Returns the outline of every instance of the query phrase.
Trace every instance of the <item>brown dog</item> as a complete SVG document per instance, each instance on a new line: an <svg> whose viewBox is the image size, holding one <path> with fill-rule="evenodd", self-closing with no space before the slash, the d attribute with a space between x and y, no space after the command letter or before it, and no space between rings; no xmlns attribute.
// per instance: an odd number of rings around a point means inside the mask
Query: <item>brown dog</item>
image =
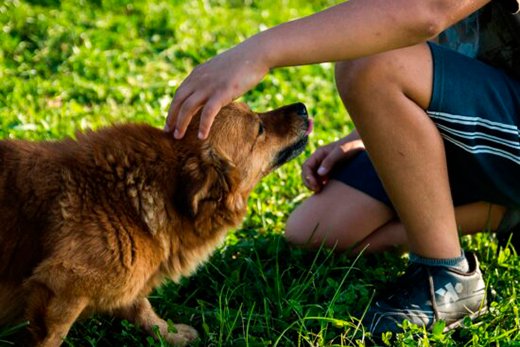
<svg viewBox="0 0 520 347"><path fill-rule="evenodd" d="M172 135L146 125L120 125L78 135L77 140L68 139L56 142L1 141L0 149L0 325L25 319L30 322L29 328L37 346L59 346L77 317L99 312L110 313L129 320L152 334L154 325L171 344L184 345L197 337L197 332L190 326L176 325L176 333L168 332L166 322L157 316L146 297L157 286L167 278L174 280L190 275L210 254L223 239L227 230L241 221L246 211L248 194L263 176L301 152L306 144L310 126L304 104L295 104L262 114L255 114L242 104L233 104L224 108L216 119L208 140L197 140L197 122L193 122L183 140L174 140Z"/></svg>

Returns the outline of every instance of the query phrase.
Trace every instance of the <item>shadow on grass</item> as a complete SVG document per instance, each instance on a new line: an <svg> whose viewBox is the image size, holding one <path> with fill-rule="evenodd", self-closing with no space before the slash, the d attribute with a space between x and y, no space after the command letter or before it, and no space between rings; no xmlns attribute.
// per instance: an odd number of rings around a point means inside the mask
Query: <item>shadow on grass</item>
<svg viewBox="0 0 520 347"><path fill-rule="evenodd" d="M323 249L311 251L290 247L280 234L259 234L252 230L238 230L234 244L228 244L219 250L192 276L176 284L168 282L149 296L153 305L162 318L192 325L200 332L201 339L192 346L333 346L365 345L366 337L358 319L370 302L375 287L380 289L406 267L406 260L396 254L366 255L357 258ZM519 328L515 328L516 286L511 280L518 282L519 267L511 266L511 258L516 265L519 259L506 250L496 262L493 255L482 252L478 256L494 265L482 265L489 274L487 279L491 288L498 288L490 299L491 314L478 323L467 322L467 326L454 332L429 334L418 328L410 327L396 341L399 346L417 345L421 341L451 346L480 341L494 342L520 338ZM167 346L163 341L156 341L127 322L107 317L97 316L88 320L75 324L65 344L69 346ZM469 247L487 249L477 241L470 241ZM512 267L509 272L500 272L504 267ZM487 332L495 329L496 339ZM509 315L509 321L503 319Z"/></svg>
<svg viewBox="0 0 520 347"><path fill-rule="evenodd" d="M192 277L182 280L180 284L168 283L155 291L150 297L153 306L162 317L194 326L202 335L198 346L293 346L298 342L308 345L318 345L332 342L347 345L364 338L363 330L356 317L364 311L372 296L372 284L384 282L403 267L404 262L397 256L363 256L358 259L324 249L310 251L290 247L282 236L274 234L261 235L252 230L238 230L235 243L226 245L214 254L208 263L202 266ZM76 325L68 340L73 344L84 344L85 336L92 336L96 346L105 346L117 344L154 345L143 335L136 334L128 325L121 327L121 321L111 320L108 326L95 319ZM384 263L384 267L374 265Z"/></svg>

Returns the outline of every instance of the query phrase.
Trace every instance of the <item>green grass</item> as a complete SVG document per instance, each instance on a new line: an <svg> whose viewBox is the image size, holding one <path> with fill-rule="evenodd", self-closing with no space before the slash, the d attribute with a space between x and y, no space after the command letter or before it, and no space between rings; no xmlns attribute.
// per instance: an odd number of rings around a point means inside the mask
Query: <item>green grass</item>
<svg viewBox="0 0 520 347"><path fill-rule="evenodd" d="M5 0L0 3L0 138L59 139L86 128L96 128L114 123L142 121L161 127L175 89L193 67L264 28L309 14L332 4L335 1L271 0L140 1L110 0L80 0L76 1L42 0L21 1ZM285 221L290 211L308 195L300 180L299 164L318 146L342 136L352 125L334 89L332 64L274 70L259 86L242 98L253 108L260 111L299 101L305 102L316 121L316 128L305 155L283 167L260 183L249 200L249 213L242 226L230 234L225 243L196 274L177 285L168 283L153 293L151 300L158 313L171 321L193 324L201 333L200 346L361 346L367 341L357 316L366 309L376 288L381 288L406 266L406 258L396 254L388 254L355 258L325 250L314 252L290 248L282 237ZM520 337L519 290L520 258L508 249L496 256L496 242L492 235L482 234L472 238L463 237L463 246L477 252L489 287L491 312L474 324L469 322L461 329L447 333L441 333L440 325L432 334L409 326L396 338L395 346L519 346ZM165 342L155 341L127 322L100 316L75 324L65 343L69 346L164 346ZM0 346L12 340L12 327L1 327Z"/></svg>

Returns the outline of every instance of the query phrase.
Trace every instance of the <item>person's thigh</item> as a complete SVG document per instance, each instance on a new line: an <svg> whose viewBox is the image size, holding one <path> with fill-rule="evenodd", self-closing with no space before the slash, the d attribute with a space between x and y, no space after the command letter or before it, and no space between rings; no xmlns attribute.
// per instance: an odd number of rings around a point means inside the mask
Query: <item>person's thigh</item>
<svg viewBox="0 0 520 347"><path fill-rule="evenodd" d="M420 106L425 108L444 138L451 188L459 226L462 220L487 222L487 203L473 204L484 201L506 206L520 206L520 185L517 181L520 174L520 146L518 126L520 111L520 83L502 72L481 63L441 49L433 48L433 63L434 70L433 83L428 92L419 93ZM394 220L395 215L389 204L349 184L333 180L326 190L310 198L294 211L287 224L287 237L296 244L316 245L324 242L331 247L337 243L339 248L347 248L371 235L376 231L386 238L385 223ZM375 97L366 86L377 88L383 87L376 81L381 77L389 77L400 69L388 69L389 56L394 55L398 58L401 52L396 51L374 58L342 64L336 72L339 88L343 98ZM486 229L486 224L478 222L467 230L473 232ZM503 207L499 207L492 224L496 224L503 213ZM413 87L407 95L412 95L423 89ZM417 50L424 51L424 46Z"/></svg>
<svg viewBox="0 0 520 347"><path fill-rule="evenodd" d="M322 245L340 250L348 249L391 220L396 217L394 211L385 204L364 192L336 180L331 179L321 192L310 197L295 209L288 219L285 234L289 242L305 247L318 247Z"/></svg>
<svg viewBox="0 0 520 347"><path fill-rule="evenodd" d="M481 201L462 205L455 207L455 216L460 235L465 235L488 231L495 231L503 218L506 209L502 206L496 205ZM369 236L360 242L353 250L354 254L362 251L371 253L384 251L398 247L402 250L408 249L406 233L402 224L397 218L378 229L373 231Z"/></svg>
<svg viewBox="0 0 520 347"><path fill-rule="evenodd" d="M424 110L428 107L432 93L433 75L433 64L431 52L427 44L423 43L417 45L388 51L354 60L337 62L335 66L335 78L338 91L351 116L361 121L370 121L368 111L376 109L378 114L395 108L394 103L401 103L403 98ZM398 120L401 115L392 113L391 118Z"/></svg>
<svg viewBox="0 0 520 347"><path fill-rule="evenodd" d="M336 78L338 89L345 103L355 111L358 104L377 108L381 93L386 96L395 86L424 109L437 128L444 141L451 190L455 206L478 201L486 201L510 207L520 207L520 185L517 180L520 175L520 92L520 82L500 70L451 50L431 43L391 51L357 60L338 63L336 67ZM359 112L358 118L362 120L371 112ZM391 107L390 102L385 102L386 108ZM368 119L368 123L377 121Z"/></svg>
<svg viewBox="0 0 520 347"><path fill-rule="evenodd" d="M332 179L321 192L312 196L296 208L289 218L286 228L286 237L288 241L295 245L308 248L316 248L324 246L338 250L351 249L354 253L365 251L370 253L383 251L399 247L407 248L407 240L404 228L391 207L364 192L342 182ZM500 223L505 211L504 207L486 202L481 201L455 206L455 215L460 234L471 234L487 231L494 231Z"/></svg>
<svg viewBox="0 0 520 347"><path fill-rule="evenodd" d="M400 222L367 154L364 150L347 161L338 162L330 174L330 181L321 192L312 196L306 200L290 215L286 228L286 237L291 243L305 247L318 247L323 245L341 250L355 246L354 251L360 251L364 249L369 252L378 252L398 246L408 246L404 226ZM479 200L478 191L473 191L474 187L471 181L457 176L452 183L457 186L454 196L456 220L459 232L463 234L470 234L483 231L493 231L498 225L505 210L504 207Z"/></svg>
<svg viewBox="0 0 520 347"><path fill-rule="evenodd" d="M433 60L434 72L432 98L426 111L437 127L444 141L451 185L453 195L472 195L474 199L483 200L508 206L520 206L520 150L519 126L520 122L520 82L508 75L503 71L434 44L430 44Z"/></svg>

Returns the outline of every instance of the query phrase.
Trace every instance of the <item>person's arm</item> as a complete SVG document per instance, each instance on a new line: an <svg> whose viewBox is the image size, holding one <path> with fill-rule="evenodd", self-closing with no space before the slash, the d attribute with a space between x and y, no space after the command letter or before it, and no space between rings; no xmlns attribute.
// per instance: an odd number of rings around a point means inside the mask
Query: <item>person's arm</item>
<svg viewBox="0 0 520 347"><path fill-rule="evenodd" d="M472 13L489 1L485 0L444 0L351 0L305 18L283 24L260 33L243 43L251 47L255 46L262 52L269 67L278 67L354 59L393 49L412 45L429 40L448 27Z"/></svg>
<svg viewBox="0 0 520 347"><path fill-rule="evenodd" d="M353 59L423 42L435 36L448 27L485 5L490 0L351 0L308 17L285 23L260 33L197 67L179 87L170 108L166 125L166 129L176 130L175 137L182 137L193 115L203 106L202 112L199 137L206 138L214 118L221 108L256 85L271 68Z"/></svg>

